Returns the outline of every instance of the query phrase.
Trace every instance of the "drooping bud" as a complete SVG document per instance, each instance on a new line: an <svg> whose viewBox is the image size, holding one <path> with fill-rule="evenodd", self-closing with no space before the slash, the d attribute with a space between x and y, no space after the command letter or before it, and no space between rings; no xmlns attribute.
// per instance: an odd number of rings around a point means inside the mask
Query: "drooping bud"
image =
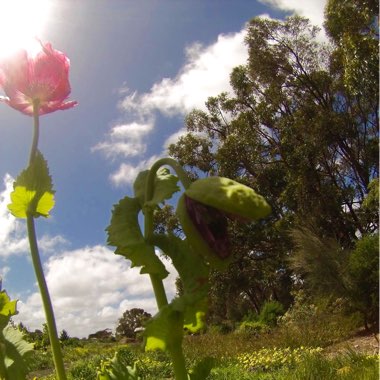
<svg viewBox="0 0 380 380"><path fill-rule="evenodd" d="M236 219L242 221L246 221L255 220L264 217L270 213L271 209L263 197L259 195L252 189L248 187L230 179L221 177L208 177L210 178L199 179L192 183L179 200L177 208L177 213L187 238L191 246L200 253L205 256L207 262L214 267L221 269L225 268L231 260L230 249L230 243L228 235L228 219Z"/></svg>

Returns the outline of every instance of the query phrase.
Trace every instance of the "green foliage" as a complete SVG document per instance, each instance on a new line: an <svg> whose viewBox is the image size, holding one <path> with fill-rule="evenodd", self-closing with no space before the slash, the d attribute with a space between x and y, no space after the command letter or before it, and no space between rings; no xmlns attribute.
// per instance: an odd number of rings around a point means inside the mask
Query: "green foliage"
<svg viewBox="0 0 380 380"><path fill-rule="evenodd" d="M203 380L207 379L212 369L215 365L215 359L208 357L207 357L198 362L196 366L191 370L190 369L189 376L190 380Z"/></svg>
<svg viewBox="0 0 380 380"><path fill-rule="evenodd" d="M82 359L73 364L70 368L68 372L68 378L71 380L92 380L96 379L97 371L101 364L102 360L107 360L103 355L96 355L86 360Z"/></svg>
<svg viewBox="0 0 380 380"><path fill-rule="evenodd" d="M333 39L331 44L321 44L317 37L317 29L301 17L290 17L283 21L255 18L248 24L246 41L249 57L245 65L235 68L230 76L233 95L224 93L208 99L205 110L193 110L186 118L187 133L169 148L169 154L180 162L195 178L218 175L237 180L264 195L273 210L271 216L262 223L230 226L231 246L234 257L231 269L222 274L211 275L210 309L209 318L215 324L224 319L239 319L253 308L257 314L268 299L277 299L287 308L291 301L292 266L287 259L289 252L294 253L295 244L288 232L295 226L311 227L322 251L309 251L302 275L296 278L319 294L347 294L347 264L350 249L354 246L359 231L362 235L378 230L378 204L373 196L378 188L371 181L378 182L378 45L377 28L378 2L370 0L362 1L329 0L326 10L326 24ZM321 280L312 281L304 272L315 265Z"/></svg>
<svg viewBox="0 0 380 380"><path fill-rule="evenodd" d="M38 151L34 160L17 178L14 184L14 190L10 195L12 203L8 205L8 208L15 217L22 218L26 218L28 213L35 217L41 216L48 217L50 212L54 205L54 191L52 186L52 182L47 163L40 152Z"/></svg>
<svg viewBox="0 0 380 380"><path fill-rule="evenodd" d="M62 330L60 335L59 337L59 341L60 339L61 343L63 343L67 342L70 338L66 330Z"/></svg>
<svg viewBox="0 0 380 380"><path fill-rule="evenodd" d="M366 323L378 325L379 317L379 238L378 234L364 236L356 243L356 247L351 253L349 260L350 292L350 298L354 306L363 313Z"/></svg>
<svg viewBox="0 0 380 380"><path fill-rule="evenodd" d="M134 380L140 379L136 366L132 367L126 365L121 358L121 357L117 351L113 358L108 360L103 360L100 365L100 369L97 372L97 380L131 380L136 379Z"/></svg>
<svg viewBox="0 0 380 380"><path fill-rule="evenodd" d="M314 232L305 228L293 230L291 233L294 243L295 248L289 258L289 263L290 267L296 275L304 281L303 287L316 296L327 294L338 296L347 296L347 291L345 283L348 263L349 251L343 249L337 240L332 238L323 238L319 236Z"/></svg>
<svg viewBox="0 0 380 380"><path fill-rule="evenodd" d="M316 380L322 379L331 380L377 380L379 376L379 359L378 355L366 355L349 352L330 359L324 356L316 354L305 355L302 361L300 361L294 369L287 369L279 373L278 379L281 380L293 379L298 380L307 380L305 379Z"/></svg>
<svg viewBox="0 0 380 380"><path fill-rule="evenodd" d="M28 366L28 370L31 372L45 370L54 368L54 364L51 352L51 350L43 350L37 349L35 348L31 354L30 362ZM75 359L77 360L80 358L76 357Z"/></svg>
<svg viewBox="0 0 380 380"><path fill-rule="evenodd" d="M354 0L329 0L326 5L325 15L326 15L325 27L328 34L338 47L336 53L336 59L343 67L343 82L345 86L353 95L357 96L362 106L366 107L368 104L366 97L378 95L378 86L375 85L378 77L378 26L379 4L377 0L363 0L359 2Z"/></svg>
<svg viewBox="0 0 380 380"><path fill-rule="evenodd" d="M235 330L239 333L243 333L251 335L257 336L261 334L266 333L270 331L270 327L265 322L261 321L243 321L239 326L237 330Z"/></svg>
<svg viewBox="0 0 380 380"><path fill-rule="evenodd" d="M177 184L178 178L170 173L169 169L165 168L161 168L157 171L154 183L154 189L152 197L147 203L145 197L146 185L149 173L149 170L140 172L136 179L134 183L134 189L135 195L139 200L141 207L155 207L159 204L172 197L174 193L178 192L180 190Z"/></svg>
<svg viewBox="0 0 380 380"><path fill-rule="evenodd" d="M162 279L169 275L163 264L155 254L153 246L146 243L142 234L138 221L138 215L141 211L141 207L138 198L131 198L127 196L114 206L110 225L107 227L108 237L108 244L116 247L115 253L123 256L132 261L132 267L142 267L141 273L155 274Z"/></svg>
<svg viewBox="0 0 380 380"><path fill-rule="evenodd" d="M273 371L283 367L292 367L304 360L305 356L321 352L322 348L315 348L305 347L301 347L296 349L287 348L283 349L279 348L263 349L250 353L241 354L237 356L237 362L247 370L251 371L256 370Z"/></svg>
<svg viewBox="0 0 380 380"><path fill-rule="evenodd" d="M295 299L293 304L282 317L279 318L279 327L276 331L278 344L282 341L281 345L286 347L311 346L315 347L319 346L323 347L338 341L351 334L361 325L362 320L358 314L346 314L347 306L347 301L340 298L334 300L328 299L321 299L312 301L311 297L303 291L299 291L293 295Z"/></svg>
<svg viewBox="0 0 380 380"><path fill-rule="evenodd" d="M27 372L27 368L33 346L25 341L21 332L16 328L10 325L10 317L17 314L16 307L16 301L11 301L6 292L3 289L0 293L0 378L6 380L24 380Z"/></svg>
<svg viewBox="0 0 380 380"><path fill-rule="evenodd" d="M142 356L138 359L136 363L138 368L139 374L140 372L143 379L162 379L169 378L173 376L173 371L170 359L165 353L159 352L149 352Z"/></svg>
<svg viewBox="0 0 380 380"><path fill-rule="evenodd" d="M206 299L208 294L209 286L208 282L209 268L200 255L196 252L192 251L187 242L173 235L166 236L160 235L153 239L154 243L170 258L180 277L183 290L180 296L175 299L172 303L172 307L176 310L184 313L184 322L185 328L194 333L203 328L204 324L204 318L206 313L207 307Z"/></svg>
<svg viewBox="0 0 380 380"><path fill-rule="evenodd" d="M275 326L277 323L278 316L279 317L284 314L285 311L283 305L277 301L267 301L269 302L265 302L260 312L259 317L258 317L260 322L266 325L271 326Z"/></svg>

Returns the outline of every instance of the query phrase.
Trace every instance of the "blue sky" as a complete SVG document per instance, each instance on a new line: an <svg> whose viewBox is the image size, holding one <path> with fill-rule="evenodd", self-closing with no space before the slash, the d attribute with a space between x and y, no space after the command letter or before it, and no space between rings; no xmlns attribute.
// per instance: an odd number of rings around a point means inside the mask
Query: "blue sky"
<svg viewBox="0 0 380 380"><path fill-rule="evenodd" d="M244 43L244 25L254 16L281 18L296 12L309 18L316 24L321 24L324 4L321 0L296 1L292 0L141 0L44 0L48 16L39 34L41 40L51 42L54 48L66 53L71 60L70 79L72 90L71 99L79 101L77 108L41 116L40 149L48 161L56 192L56 204L50 219L38 219L36 223L45 273L53 301L59 330L66 329L70 336L82 337L101 329L114 327L124 310L138 306L155 314L155 304L148 278L129 268L129 262L113 254L112 248L106 246L105 229L110 220L112 205L125 195L131 195L131 184L139 171L148 168L156 159L164 156L167 144L174 141L183 131L183 120L187 112L195 108L203 108L207 98L229 90L228 76L232 68L246 62L247 52ZM31 141L32 119L0 103L0 126L2 133L0 155L0 272L4 287L12 298L19 300L17 321L22 321L30 329L40 328L44 318L29 255L24 222L14 219L6 209L13 180L26 165ZM175 274L173 270L166 283L169 296L173 296ZM15 28L20 19L12 21Z"/></svg>

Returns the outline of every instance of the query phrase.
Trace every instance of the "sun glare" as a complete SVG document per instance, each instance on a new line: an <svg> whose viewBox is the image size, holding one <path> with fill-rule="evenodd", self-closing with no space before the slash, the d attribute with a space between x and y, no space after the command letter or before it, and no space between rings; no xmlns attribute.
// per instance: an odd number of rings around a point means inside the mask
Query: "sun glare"
<svg viewBox="0 0 380 380"><path fill-rule="evenodd" d="M37 49L38 43L35 38L41 35L50 12L51 4L51 0L0 0L0 23L1 27L0 38L0 58L6 56L16 50L22 48L32 52Z"/></svg>

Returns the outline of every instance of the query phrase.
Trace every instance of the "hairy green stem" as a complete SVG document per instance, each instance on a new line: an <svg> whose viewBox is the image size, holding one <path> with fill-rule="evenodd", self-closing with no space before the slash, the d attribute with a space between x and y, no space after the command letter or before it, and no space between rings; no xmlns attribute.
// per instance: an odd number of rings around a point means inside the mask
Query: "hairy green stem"
<svg viewBox="0 0 380 380"><path fill-rule="evenodd" d="M154 184L157 172L160 167L166 165L171 167L176 173L183 185L185 189L189 186L191 182L183 168L173 159L169 158L162 158L155 162L150 169L147 180L145 191L145 203L152 199L154 192ZM168 304L166 295L162 280L152 273L150 276L157 304L159 309ZM154 210L150 208L146 208L144 211L144 235L146 240L150 241L153 236L154 229L153 222L153 214Z"/></svg>
<svg viewBox="0 0 380 380"><path fill-rule="evenodd" d="M183 313L178 313L171 327L174 330L181 332L180 336L181 338L171 343L168 349L170 355L172 359L174 372L176 380L188 380L188 377L185 360L182 348L183 332ZM154 163L149 172L146 185L145 194L145 202L149 201L153 198L154 192L154 186L157 172L160 167L166 165L171 167L176 173L182 184L185 189L188 188L191 182L183 168L174 160L170 158L163 158ZM166 295L162 280L152 273L150 276L157 304L159 309L168 304ZM144 209L144 233L146 241L151 241L154 233L153 216L154 209L148 207Z"/></svg>
<svg viewBox="0 0 380 380"><path fill-rule="evenodd" d="M38 247L35 228L34 219L33 215L28 212L27 215L27 228L31 254L34 269L42 300L48 329L50 342L56 371L58 380L67 380L62 354L55 321L53 309L41 262ZM39 102L34 102L33 106L34 128L34 132L32 145L30 153L29 166L35 158L38 146L39 130Z"/></svg>
<svg viewBox="0 0 380 380"><path fill-rule="evenodd" d="M187 373L185 359L182 348L183 334L183 326L184 322L183 313L178 312L175 319L171 321L172 323L172 329L175 330L181 331L181 338L171 343L168 348L169 353L172 359L174 372L176 380L188 380L188 375Z"/></svg>
<svg viewBox="0 0 380 380"><path fill-rule="evenodd" d="M169 166L174 170L182 184L185 189L189 187L191 183L190 179L183 168L178 163L178 162L171 158L162 158L155 162L151 167L147 182L147 188L146 195L151 199L153 195L154 188L153 184L158 170L161 166L165 166L165 165Z"/></svg>
<svg viewBox="0 0 380 380"><path fill-rule="evenodd" d="M168 304L167 298L164 286L162 280L155 274L150 274L150 277L157 304L159 310L163 307ZM144 211L144 235L146 240L149 241L153 235L153 228L154 230L153 221L153 208L145 208ZM153 175L150 170L147 180L147 185L145 191L145 202L146 202L152 199L154 191L154 187L155 171Z"/></svg>

